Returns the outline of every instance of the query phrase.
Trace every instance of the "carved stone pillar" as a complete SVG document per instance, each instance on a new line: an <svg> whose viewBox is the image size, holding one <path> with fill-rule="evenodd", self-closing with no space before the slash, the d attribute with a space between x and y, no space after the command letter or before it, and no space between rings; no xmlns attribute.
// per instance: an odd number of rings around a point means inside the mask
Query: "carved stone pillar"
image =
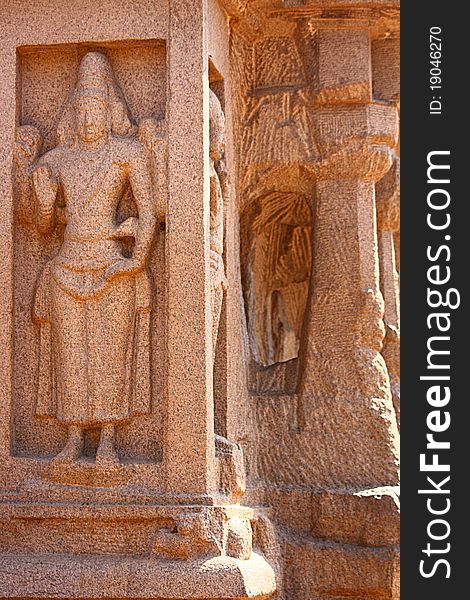
<svg viewBox="0 0 470 600"><path fill-rule="evenodd" d="M398 422L400 424L400 308L399 271L400 221L400 176L399 143L393 150L394 158L390 171L376 184L377 208L377 218L379 243L380 280L385 303L384 321L386 332L382 353L385 359L389 373L393 400ZM398 36L376 39L372 44L372 69L374 98L393 106L399 107L400 97L400 41Z"/></svg>
<svg viewBox="0 0 470 600"><path fill-rule="evenodd" d="M168 262L168 344L169 372L168 395L168 428L166 438L168 488L177 491L209 493L215 489L215 469L212 382L212 355L209 262L209 101L207 44L205 24L206 2L202 0L190 3L184 0L170 3L170 72L181 74L170 81L171 101L169 115L169 193L167 258ZM193 18L188 19L189 4ZM191 410L187 409L190 397Z"/></svg>
<svg viewBox="0 0 470 600"><path fill-rule="evenodd" d="M385 329L385 338L382 353L386 362L389 374L393 401L399 425L400 421L400 306L399 279L396 262L394 236L399 232L400 222L400 206L399 159L395 158L391 170L376 184L378 238L379 244L380 283L385 305L384 319Z"/></svg>
<svg viewBox="0 0 470 600"><path fill-rule="evenodd" d="M375 184L391 166L390 148L397 143L397 112L395 108L372 102L369 34L367 30L338 30L320 29L315 35L314 58L318 73L315 83L314 106L315 140L320 150L320 159L308 168L316 181L316 227L314 235L314 264L309 329L305 345L305 361L310 367L304 374L300 397L304 424L318 440L319 483L334 480L336 485L374 487L398 484L397 449L397 431L386 366L380 353L384 336L383 317L383 300L379 284L378 246L375 211ZM333 447L328 440L333 434L329 427L335 427Z"/></svg>

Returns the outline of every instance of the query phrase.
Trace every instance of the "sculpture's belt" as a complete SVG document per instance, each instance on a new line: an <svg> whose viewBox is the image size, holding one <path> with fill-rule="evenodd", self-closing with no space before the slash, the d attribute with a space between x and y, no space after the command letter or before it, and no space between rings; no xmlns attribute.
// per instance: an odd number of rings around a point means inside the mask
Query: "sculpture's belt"
<svg viewBox="0 0 470 600"><path fill-rule="evenodd" d="M119 243L113 240L104 238L99 240L74 240L66 237L62 246L59 252L53 260L54 264L59 265L64 268L73 271L93 271L105 269L114 263L123 259Z"/></svg>
<svg viewBox="0 0 470 600"><path fill-rule="evenodd" d="M43 270L39 278L35 296L33 312L33 317L40 322L45 322L50 321L52 317L51 308L52 308L51 297L52 286L55 284L59 286L61 290L70 296L80 301L93 299L99 297L102 293L106 293L107 288L102 290L102 292L97 294L95 290L96 286L91 282L84 281L83 277L87 275L86 273L74 273L58 268L53 261L49 261ZM135 282L135 287L133 292L135 299L135 309L142 312L150 311L151 307L151 290L149 276L145 270L132 277ZM99 273L95 275L99 278ZM112 289L112 284L108 287Z"/></svg>
<svg viewBox="0 0 470 600"><path fill-rule="evenodd" d="M81 243L92 243L99 242L108 241L112 239L111 234L105 234L101 233L94 236L75 236L70 234L64 233L64 242Z"/></svg>

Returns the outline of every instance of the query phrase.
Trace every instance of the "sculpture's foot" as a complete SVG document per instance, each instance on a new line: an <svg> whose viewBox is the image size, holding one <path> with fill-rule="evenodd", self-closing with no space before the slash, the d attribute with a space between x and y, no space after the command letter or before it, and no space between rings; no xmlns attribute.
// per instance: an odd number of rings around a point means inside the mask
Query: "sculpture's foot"
<svg viewBox="0 0 470 600"><path fill-rule="evenodd" d="M68 439L66 444L62 451L53 459L52 463L56 465L59 464L69 464L78 460L83 450L83 432L80 426L76 425L70 425L68 432Z"/></svg>
<svg viewBox="0 0 470 600"><path fill-rule="evenodd" d="M119 459L115 450L114 445L115 427L111 424L106 424L102 426L100 440L96 456L96 464L101 467L107 468L116 466L120 464Z"/></svg>

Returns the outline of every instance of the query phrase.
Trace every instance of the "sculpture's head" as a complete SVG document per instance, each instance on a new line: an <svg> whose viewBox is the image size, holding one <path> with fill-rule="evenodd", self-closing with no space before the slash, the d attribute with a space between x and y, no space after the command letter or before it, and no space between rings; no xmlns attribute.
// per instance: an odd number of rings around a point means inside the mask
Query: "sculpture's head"
<svg viewBox="0 0 470 600"><path fill-rule="evenodd" d="M110 99L110 86L113 81L112 71L109 61L103 54L96 52L89 52L82 59L79 70L79 76L74 95L73 106L75 113L78 137L84 142L92 143L109 136L111 128Z"/></svg>
<svg viewBox="0 0 470 600"><path fill-rule="evenodd" d="M83 58L80 64L77 83L70 99L65 109L58 127L59 144L71 145L77 138L86 143L93 143L110 135L125 136L130 135L134 130L124 98L115 79L109 59L103 54L99 52L89 52Z"/></svg>

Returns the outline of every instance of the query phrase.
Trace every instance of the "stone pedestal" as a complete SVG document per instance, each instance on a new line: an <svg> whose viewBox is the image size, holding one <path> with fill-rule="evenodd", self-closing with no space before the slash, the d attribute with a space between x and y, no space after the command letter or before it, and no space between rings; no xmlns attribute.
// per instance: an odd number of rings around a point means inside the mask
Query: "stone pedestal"
<svg viewBox="0 0 470 600"><path fill-rule="evenodd" d="M1 576L0 598L90 598L213 599L265 598L273 592L276 585L273 571L261 554L252 551L251 523L258 520L253 510L236 506L202 506L197 498L178 497L179 505L167 503L169 497L152 494L143 495L134 490L121 487L106 490L73 486L36 484L24 485L21 492L1 495L2 515L0 572Z"/></svg>

